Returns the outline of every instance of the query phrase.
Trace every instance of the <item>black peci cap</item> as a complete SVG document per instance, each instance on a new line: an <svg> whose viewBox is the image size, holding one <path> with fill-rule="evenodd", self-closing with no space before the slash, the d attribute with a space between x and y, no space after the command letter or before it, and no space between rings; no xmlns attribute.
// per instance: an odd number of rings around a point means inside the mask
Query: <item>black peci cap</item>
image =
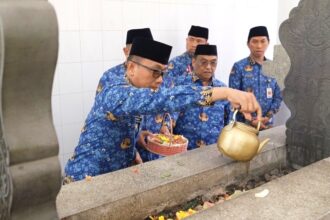
<svg viewBox="0 0 330 220"><path fill-rule="evenodd" d="M153 39L153 37L150 29L148 28L142 28L140 29L131 29L127 31L126 42L126 44L132 44L132 43L134 39L134 38L138 37L143 38Z"/></svg>
<svg viewBox="0 0 330 220"><path fill-rule="evenodd" d="M208 39L208 32L209 32L208 28L203 27L199 26L196 26L192 25L188 33L188 36L200 37L203 38Z"/></svg>
<svg viewBox="0 0 330 220"><path fill-rule="evenodd" d="M252 37L259 36L266 36L269 41L269 37L267 28L264 26L258 26L251 28L249 32L248 39L248 43Z"/></svg>
<svg viewBox="0 0 330 220"><path fill-rule="evenodd" d="M151 39L141 38L135 38L133 41L132 47L129 55L134 55L149 59L162 64L167 65L170 55L172 48L172 47L168 45Z"/></svg>
<svg viewBox="0 0 330 220"><path fill-rule="evenodd" d="M194 54L195 56L200 55L206 55L217 56L217 49L216 45L198 45L196 48L195 54Z"/></svg>

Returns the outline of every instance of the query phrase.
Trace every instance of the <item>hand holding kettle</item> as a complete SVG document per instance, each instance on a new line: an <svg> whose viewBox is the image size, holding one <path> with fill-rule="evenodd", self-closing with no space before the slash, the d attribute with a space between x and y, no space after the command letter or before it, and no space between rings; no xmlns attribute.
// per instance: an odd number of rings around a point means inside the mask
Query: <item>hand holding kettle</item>
<svg viewBox="0 0 330 220"><path fill-rule="evenodd" d="M228 100L235 109L240 109L240 110L243 114L246 119L251 120L252 118L251 112L252 113L256 112L257 114L257 119L260 121L262 118L262 110L253 93L246 92L234 89L223 87L215 87L216 88L213 88L212 98L211 96L212 101L222 100L224 99Z"/></svg>

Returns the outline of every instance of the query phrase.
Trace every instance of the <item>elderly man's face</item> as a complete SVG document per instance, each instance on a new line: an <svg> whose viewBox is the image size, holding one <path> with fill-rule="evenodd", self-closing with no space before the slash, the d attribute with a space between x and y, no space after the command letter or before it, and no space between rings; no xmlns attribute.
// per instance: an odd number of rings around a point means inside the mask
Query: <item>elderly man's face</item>
<svg viewBox="0 0 330 220"><path fill-rule="evenodd" d="M189 36L188 36L186 40L186 48L188 53L192 55L194 54L196 49L197 45L203 44L207 44L207 39L199 37Z"/></svg>
<svg viewBox="0 0 330 220"><path fill-rule="evenodd" d="M132 59L128 61L127 71L127 75L132 84L137 87L142 88L148 88L157 89L162 84L163 80L163 74L166 69L166 66L164 65L151 60L138 57L133 57Z"/></svg>
<svg viewBox="0 0 330 220"><path fill-rule="evenodd" d="M253 37L249 40L248 45L249 48L252 56L256 58L263 58L268 47L269 43L268 38L265 36L255 36L257 37Z"/></svg>
<svg viewBox="0 0 330 220"><path fill-rule="evenodd" d="M195 74L203 81L209 81L213 76L217 66L217 56L211 55L197 55L194 59L193 57L192 63Z"/></svg>

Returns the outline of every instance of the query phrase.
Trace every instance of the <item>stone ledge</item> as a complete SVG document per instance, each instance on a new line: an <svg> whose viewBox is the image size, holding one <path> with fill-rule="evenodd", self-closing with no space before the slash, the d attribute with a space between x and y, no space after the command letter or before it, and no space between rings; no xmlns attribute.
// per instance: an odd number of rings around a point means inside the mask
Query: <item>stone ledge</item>
<svg viewBox="0 0 330 220"><path fill-rule="evenodd" d="M249 191L236 198L215 206L209 209L196 214L186 219L206 219L210 220L227 219L286 219L290 220L307 219L330 219L330 158L328 158L303 168L280 178L267 183L259 187ZM265 189L270 191L268 195L263 198L256 198L254 194Z"/></svg>
<svg viewBox="0 0 330 220"><path fill-rule="evenodd" d="M221 155L215 145L212 145L207 147L190 151L186 153L169 157L110 173L94 177L89 181L80 181L63 186L58 194L56 203L58 214L60 219L142 219L146 217L151 213L162 210L165 207L172 206L190 199L206 191L213 186L221 184L226 185L240 176L246 176L246 163L235 162ZM285 138L285 127L281 126L260 134L261 139L268 137L272 139L262 152L251 161L250 166L250 174L267 171L281 165L285 165L286 161Z"/></svg>

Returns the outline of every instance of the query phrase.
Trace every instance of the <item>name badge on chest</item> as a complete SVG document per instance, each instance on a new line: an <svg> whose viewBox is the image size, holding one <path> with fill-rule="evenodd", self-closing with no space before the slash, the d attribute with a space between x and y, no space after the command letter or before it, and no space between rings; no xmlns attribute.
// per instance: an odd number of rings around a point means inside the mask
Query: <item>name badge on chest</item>
<svg viewBox="0 0 330 220"><path fill-rule="evenodd" d="M266 90L267 98L272 98L273 97L273 93L272 88L268 87Z"/></svg>

